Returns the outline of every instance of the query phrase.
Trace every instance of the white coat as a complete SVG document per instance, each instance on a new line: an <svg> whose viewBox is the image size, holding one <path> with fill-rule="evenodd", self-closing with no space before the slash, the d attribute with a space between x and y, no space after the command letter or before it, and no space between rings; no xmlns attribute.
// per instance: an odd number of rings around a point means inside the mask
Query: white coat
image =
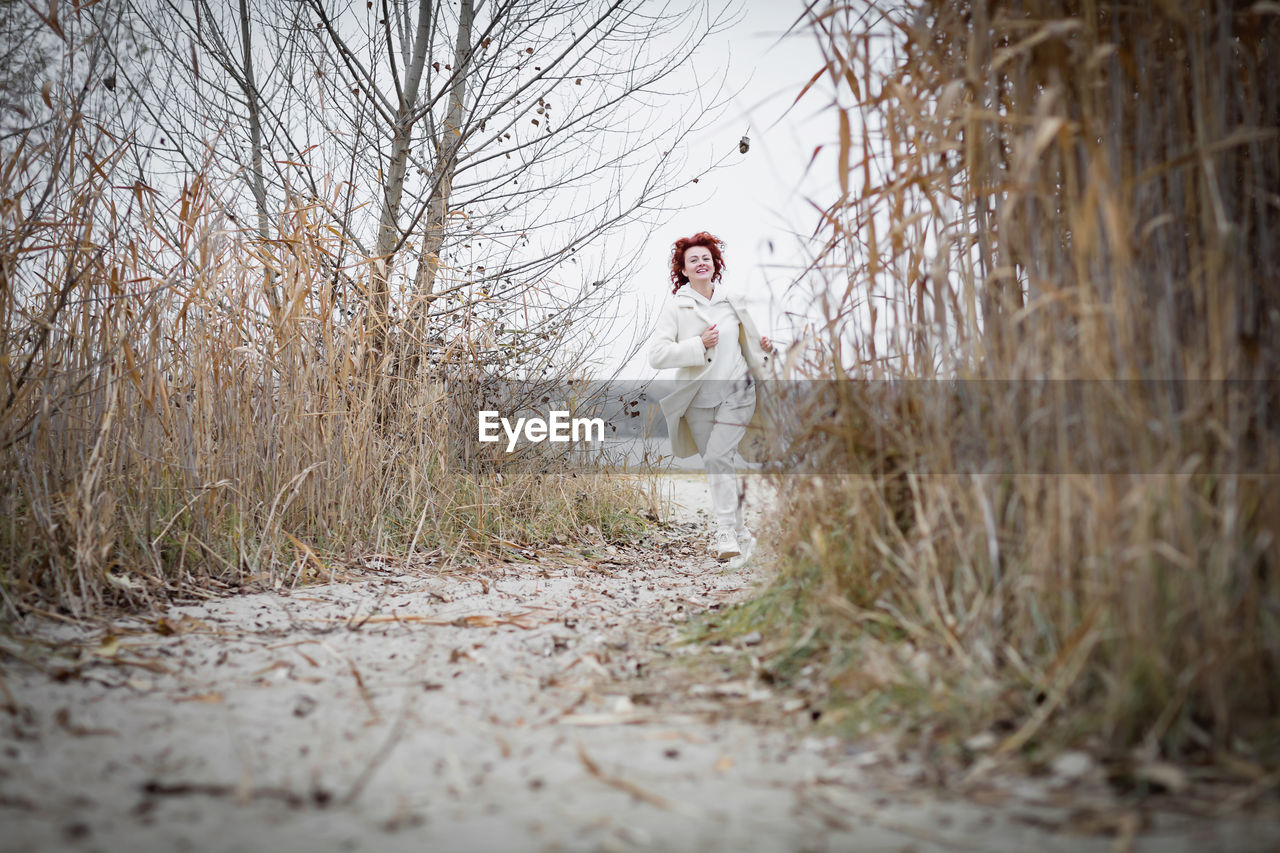
<svg viewBox="0 0 1280 853"><path fill-rule="evenodd" d="M685 416L714 357L715 348L705 349L700 336L711 324L711 319L685 287L668 300L659 318L649 353L650 366L659 369L675 368L680 387L660 401L675 456L682 458L698 454L698 450ZM737 341L752 377L757 383L757 405L740 450L744 459L755 462L761 453L757 448L764 429L763 407L760 403L760 381L766 377L771 358L760 345L760 334L740 298L731 294L727 300L734 310L739 320ZM716 346L727 344L723 339Z"/></svg>

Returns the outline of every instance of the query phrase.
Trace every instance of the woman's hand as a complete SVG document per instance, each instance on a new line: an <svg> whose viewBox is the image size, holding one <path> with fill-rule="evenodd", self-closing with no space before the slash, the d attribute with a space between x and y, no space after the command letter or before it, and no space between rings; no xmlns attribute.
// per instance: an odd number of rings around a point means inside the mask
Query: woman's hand
<svg viewBox="0 0 1280 853"><path fill-rule="evenodd" d="M700 337L703 343L705 349L709 349L717 345L718 341L719 333L717 328L717 324L713 324L703 331Z"/></svg>
<svg viewBox="0 0 1280 853"><path fill-rule="evenodd" d="M761 336L761 346L764 351L769 354L773 354L775 350L774 346L767 336Z"/></svg>

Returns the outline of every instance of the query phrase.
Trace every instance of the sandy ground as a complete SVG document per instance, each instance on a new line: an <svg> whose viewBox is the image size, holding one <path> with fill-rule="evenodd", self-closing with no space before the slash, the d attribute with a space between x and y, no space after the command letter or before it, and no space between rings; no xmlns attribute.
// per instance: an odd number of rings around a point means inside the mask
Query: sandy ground
<svg viewBox="0 0 1280 853"><path fill-rule="evenodd" d="M170 609L162 618L123 620L96 632L50 622L32 636L0 638L5 713L0 731L0 848L7 851L240 850L570 851L1109 850L1132 839L1137 850L1276 850L1280 822L1259 816L1217 819L1138 810L1096 792L1062 793L1049 780L1019 779L961 799L927 783L921 767L870 746L816 736L800 700L776 695L763 683L714 666L714 654L750 656L749 645L709 651L682 643L681 622L745 596L769 571L767 547L745 565L725 568L706 557L706 529L694 509L707 504L703 480L680 472L659 479L673 503L674 522L663 534L626 551L602 545L585 558L542 551L525 562L473 568L436 564L408 574L374 563L353 579L292 591L238 595ZM768 501L754 485L756 511Z"/></svg>

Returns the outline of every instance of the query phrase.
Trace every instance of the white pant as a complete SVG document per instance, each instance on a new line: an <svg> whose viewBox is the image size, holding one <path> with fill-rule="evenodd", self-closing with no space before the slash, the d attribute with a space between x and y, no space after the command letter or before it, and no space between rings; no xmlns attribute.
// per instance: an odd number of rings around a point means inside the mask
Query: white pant
<svg viewBox="0 0 1280 853"><path fill-rule="evenodd" d="M685 417L699 452L703 459L712 498L712 507L718 530L734 530L743 526L743 513L742 492L735 474L735 464L738 446L744 436L756 404L754 387L746 387L733 392L721 405L711 408L691 407L686 410Z"/></svg>

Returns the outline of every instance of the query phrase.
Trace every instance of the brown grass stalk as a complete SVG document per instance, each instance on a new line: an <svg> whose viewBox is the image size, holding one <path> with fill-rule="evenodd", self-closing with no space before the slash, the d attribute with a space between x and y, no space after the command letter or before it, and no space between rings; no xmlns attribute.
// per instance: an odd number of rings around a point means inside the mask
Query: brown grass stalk
<svg viewBox="0 0 1280 853"><path fill-rule="evenodd" d="M144 605L182 586L257 579L268 585L291 584L372 553L410 560L414 551L489 554L519 544L574 537L590 526L607 537L638 528L642 499L635 488L598 472L570 479L571 467L533 453L507 455L475 443L477 404L499 371L475 355L492 336L482 320L446 319L429 342L404 340L390 353L375 352L363 318L371 265L348 262L343 276L332 272L344 249L332 232L316 223L304 201L278 216L268 252L257 232L240 228L223 213L217 189L197 174L176 194L135 185L121 190L114 166L122 149L72 114L56 126L2 147L7 196L0 208L0 471L0 585L7 619L46 598L78 615L109 605ZM282 300L273 307L262 293L266 263ZM406 349L421 353L412 376L402 368Z"/></svg>
<svg viewBox="0 0 1280 853"><path fill-rule="evenodd" d="M783 477L783 551L795 554L771 597L801 603L799 633L821 626L832 685L863 722L961 732L984 728L1016 733L1005 743L1036 756L1051 746L1080 743L1121 758L1136 746L1177 758L1235 749L1274 764L1280 757L1280 508L1277 504L1280 286L1280 132L1280 17L1262 6L1211 1L1161 4L912 2L833 5L813 23L837 97L840 196L826 209L826 255L814 262L832 331L807 353L803 376L832 380L788 413L802 455L816 471L841 472L816 489L807 478ZM901 679L918 690L852 675L884 641L910 645Z"/></svg>

